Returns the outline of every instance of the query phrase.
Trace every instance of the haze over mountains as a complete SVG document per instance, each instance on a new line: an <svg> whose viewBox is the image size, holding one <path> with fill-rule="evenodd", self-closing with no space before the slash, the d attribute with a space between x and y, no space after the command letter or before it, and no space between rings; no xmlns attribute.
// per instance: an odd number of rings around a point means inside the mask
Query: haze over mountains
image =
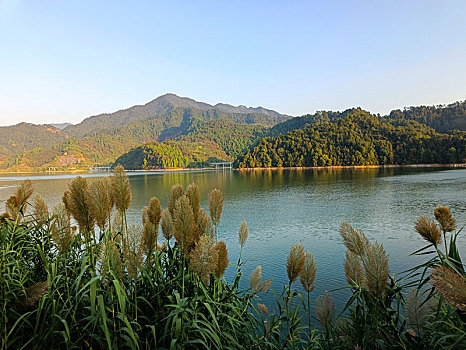
<svg viewBox="0 0 466 350"><path fill-rule="evenodd" d="M264 137L275 137L293 130L304 129L315 124L334 123L350 114L359 116L361 109L352 109L342 112L322 112L295 118L261 107L232 106L222 103L212 105L172 94L166 94L147 103L111 113L101 114L84 119L81 123L74 125L67 123L44 125L37 125L25 123L0 128L0 169L11 171L32 171L54 167L65 170L76 169L86 169L94 165L105 165L123 159L134 168L149 167L170 167L203 166L213 159L230 160L238 159ZM466 127L466 102L458 102L445 106L413 107L393 111L386 117L375 116L382 122L390 123L394 126L405 125L407 120L411 120L410 126L426 137L432 137L433 132L464 134ZM129 156L124 155L133 149Z"/></svg>

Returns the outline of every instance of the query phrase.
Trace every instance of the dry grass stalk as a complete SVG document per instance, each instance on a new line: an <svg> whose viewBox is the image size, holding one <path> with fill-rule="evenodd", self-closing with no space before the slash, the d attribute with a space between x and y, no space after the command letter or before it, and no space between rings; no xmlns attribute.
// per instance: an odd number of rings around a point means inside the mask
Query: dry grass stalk
<svg viewBox="0 0 466 350"><path fill-rule="evenodd" d="M88 185L86 179L79 176L73 180L68 185L68 189L63 196L63 201L67 210L77 222L81 230L87 238L92 231L93 231L95 223L95 218L91 216L89 207L90 197L88 190Z"/></svg>
<svg viewBox="0 0 466 350"><path fill-rule="evenodd" d="M195 224L194 219L194 215L188 198L184 194L179 198L178 198L175 204L175 208L173 213L174 233L175 238L178 245L182 250L186 257L192 248L195 242L195 237L193 233Z"/></svg>
<svg viewBox="0 0 466 350"><path fill-rule="evenodd" d="M452 216L451 212L447 207L443 206L438 206L434 211L434 215L437 220L442 228L443 232L451 232L455 230L455 228L456 224L454 219Z"/></svg>
<svg viewBox="0 0 466 350"><path fill-rule="evenodd" d="M220 279L224 274L229 262L228 255L228 253L226 245L224 241L218 241L215 246L215 249L217 253L217 262L214 271L214 276L218 279Z"/></svg>
<svg viewBox="0 0 466 350"><path fill-rule="evenodd" d="M208 196L209 208L210 215L212 222L215 226L219 225L222 212L223 208L223 200L221 191L217 189L213 189L209 194Z"/></svg>
<svg viewBox="0 0 466 350"><path fill-rule="evenodd" d="M52 239L56 244L58 249L62 254L66 251L68 247L74 239L74 234L70 224L71 219L69 213L66 209L64 203L59 203L53 208L52 213L52 220L51 231Z"/></svg>
<svg viewBox="0 0 466 350"><path fill-rule="evenodd" d="M436 290L453 306L464 312L466 309L466 277L457 273L452 268L445 267L439 265L431 269L431 279Z"/></svg>
<svg viewBox="0 0 466 350"><path fill-rule="evenodd" d="M26 289L26 297L27 298L23 299L22 304L26 306L32 306L38 302L43 296L47 294L49 285L48 281L44 281L46 282L39 282L27 288Z"/></svg>
<svg viewBox="0 0 466 350"><path fill-rule="evenodd" d="M169 241L174 235L174 228L173 221L172 217L168 208L163 210L161 218L161 224L162 232L167 241Z"/></svg>
<svg viewBox="0 0 466 350"><path fill-rule="evenodd" d="M34 202L34 216L39 225L41 226L45 225L48 221L49 219L49 212L48 207L44 199L38 194L36 194Z"/></svg>
<svg viewBox="0 0 466 350"><path fill-rule="evenodd" d="M175 205L177 200L182 196L183 196L184 192L183 188L180 184L176 184L172 186L169 197L167 202L167 206L169 210L172 217L174 216Z"/></svg>
<svg viewBox="0 0 466 350"><path fill-rule="evenodd" d="M425 325L427 319L428 305L427 303L422 303L415 288L408 292L406 305L408 324L409 325L415 328L415 333L420 334L422 333L423 326Z"/></svg>
<svg viewBox="0 0 466 350"><path fill-rule="evenodd" d="M127 234L123 236L123 253L127 270L129 275L133 280L136 279L142 265L142 257L143 247L142 243L143 237L143 231L140 225L131 224L128 228Z"/></svg>
<svg viewBox="0 0 466 350"><path fill-rule="evenodd" d="M316 273L316 268L315 261L311 253L310 253L306 251L304 254L304 266L302 271L300 275L300 280L304 290L307 292L311 292L314 288L315 279Z"/></svg>
<svg viewBox="0 0 466 350"><path fill-rule="evenodd" d="M370 244L367 238L362 231L358 230L354 230L352 226L346 222L342 222L340 228L339 232L343 239L346 247L354 254L361 257L364 255Z"/></svg>
<svg viewBox="0 0 466 350"><path fill-rule="evenodd" d="M16 189L15 194L9 197L6 202L6 211L13 220L21 220L27 208L27 202L33 192L32 183L30 180L24 180Z"/></svg>
<svg viewBox="0 0 466 350"><path fill-rule="evenodd" d="M191 266L193 270L199 277L206 287L209 283L209 277L215 270L217 265L218 259L218 252L215 248L215 244L211 237L207 236L202 236L199 241L191 252L190 255L191 261L190 259Z"/></svg>
<svg viewBox="0 0 466 350"><path fill-rule="evenodd" d="M119 165L114 168L113 174L110 179L111 193L111 197L118 211L125 212L129 208L131 201L131 190L128 176L125 172L123 166Z"/></svg>
<svg viewBox="0 0 466 350"><path fill-rule="evenodd" d="M90 214L95 220L97 225L101 231L105 231L106 226L109 220L112 208L112 202L108 187L108 182L106 178L101 178L91 182L89 186L89 208Z"/></svg>
<svg viewBox="0 0 466 350"><path fill-rule="evenodd" d="M325 297L321 296L316 299L316 304L315 309L318 320L321 326L326 328L332 321L335 310L335 305L333 300L331 296L327 290L325 293Z"/></svg>
<svg viewBox="0 0 466 350"><path fill-rule="evenodd" d="M241 224L239 231L239 242L242 248L243 247L244 247L246 243L246 241L248 237L248 229L247 225L245 221L244 220Z"/></svg>
<svg viewBox="0 0 466 350"><path fill-rule="evenodd" d="M361 286L365 284L365 279L363 271L360 260L361 259L347 248L346 254L346 258L344 266L347 281L350 286Z"/></svg>
<svg viewBox="0 0 466 350"><path fill-rule="evenodd" d="M421 216L415 223L415 229L424 239L432 244L436 247L441 243L442 237L441 233L438 227L432 219L429 219L425 216Z"/></svg>
<svg viewBox="0 0 466 350"><path fill-rule="evenodd" d="M365 279L367 287L370 293L375 297L382 296L388 284L389 272L388 260L388 256L382 244L378 244L377 242L370 245L366 255L363 257L365 272Z"/></svg>
<svg viewBox="0 0 466 350"><path fill-rule="evenodd" d="M304 266L305 259L304 248L301 242L293 245L288 256L286 265L289 282L290 284L294 282L300 275L303 270Z"/></svg>

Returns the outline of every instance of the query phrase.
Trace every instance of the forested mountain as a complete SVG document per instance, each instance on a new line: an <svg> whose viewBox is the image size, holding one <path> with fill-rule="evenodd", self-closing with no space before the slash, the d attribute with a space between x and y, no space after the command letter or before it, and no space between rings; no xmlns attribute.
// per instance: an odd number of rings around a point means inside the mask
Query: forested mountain
<svg viewBox="0 0 466 350"><path fill-rule="evenodd" d="M390 113L388 117L395 120L404 119L414 120L427 125L439 132L449 132L455 130L466 131L466 100L462 102L456 102L448 105L434 106L427 106L411 107L400 110L395 110Z"/></svg>
<svg viewBox="0 0 466 350"><path fill-rule="evenodd" d="M385 123L369 113L361 110L354 110L343 118L333 122L323 122L309 125L303 129L298 129L276 137L266 137L237 160L237 166L242 167L285 167L351 165L413 164L418 163L464 163L466 156L466 132L458 132L452 135L440 134L425 125L412 121L404 121L404 125L395 126L389 123Z"/></svg>
<svg viewBox="0 0 466 350"><path fill-rule="evenodd" d="M180 126L181 122L186 119L191 117L204 120L221 119L231 120L238 123L252 124L256 123L266 126L272 126L291 117L260 107L254 108L249 108L242 106L235 107L227 104L218 104L214 106L187 98L178 96L173 94L166 94L142 106L136 106L109 114L102 114L87 118L79 124L66 127L64 131L76 137L90 136L94 133L103 132L110 132L115 128L132 124L132 123L152 120L157 123L159 128L176 127Z"/></svg>

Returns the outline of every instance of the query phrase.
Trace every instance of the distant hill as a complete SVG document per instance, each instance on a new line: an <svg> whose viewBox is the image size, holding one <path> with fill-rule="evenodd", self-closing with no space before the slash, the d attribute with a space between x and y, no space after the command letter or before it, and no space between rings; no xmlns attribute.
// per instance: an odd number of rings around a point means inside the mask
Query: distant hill
<svg viewBox="0 0 466 350"><path fill-rule="evenodd" d="M260 107L252 108L241 106L236 107L225 104L218 104L214 106L202 102L198 102L192 99L171 94L166 94L155 99L144 105L140 105L108 114L101 114L87 118L78 124L66 127L64 131L75 137L79 137L90 136L96 133L103 132L109 133L114 129L137 122L141 122L149 120L154 120L158 121L159 128L164 129L171 127L179 127L183 121L190 117L198 118L203 120L222 119L227 119L242 124L260 124L266 126L272 126L292 117Z"/></svg>
<svg viewBox="0 0 466 350"><path fill-rule="evenodd" d="M55 124L48 124L58 129L62 130L69 126L74 125L70 123L59 123Z"/></svg>

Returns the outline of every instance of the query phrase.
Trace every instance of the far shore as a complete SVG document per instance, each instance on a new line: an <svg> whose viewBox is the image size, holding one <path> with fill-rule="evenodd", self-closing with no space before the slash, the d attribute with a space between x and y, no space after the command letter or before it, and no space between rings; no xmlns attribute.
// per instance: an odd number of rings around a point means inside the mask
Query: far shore
<svg viewBox="0 0 466 350"><path fill-rule="evenodd" d="M382 168L430 168L428 167L437 168L466 168L466 163L464 164L418 164L396 165L366 165L344 166L327 166L305 167L267 167L245 168L234 168L231 170L240 171L251 171L274 170L303 170L316 169L320 170L325 169L359 169ZM64 174L90 174L88 173L103 174L107 172L103 171L99 171L93 172L88 169L75 169L71 170L48 171L46 170L32 171L34 170L26 171L8 171L0 170L0 174L7 175L43 174L45 175ZM184 171L191 172L211 170L215 170L215 168L208 167L210 168L172 168L150 169L126 170L128 172L139 172L156 173ZM218 169L219 172L222 169Z"/></svg>

